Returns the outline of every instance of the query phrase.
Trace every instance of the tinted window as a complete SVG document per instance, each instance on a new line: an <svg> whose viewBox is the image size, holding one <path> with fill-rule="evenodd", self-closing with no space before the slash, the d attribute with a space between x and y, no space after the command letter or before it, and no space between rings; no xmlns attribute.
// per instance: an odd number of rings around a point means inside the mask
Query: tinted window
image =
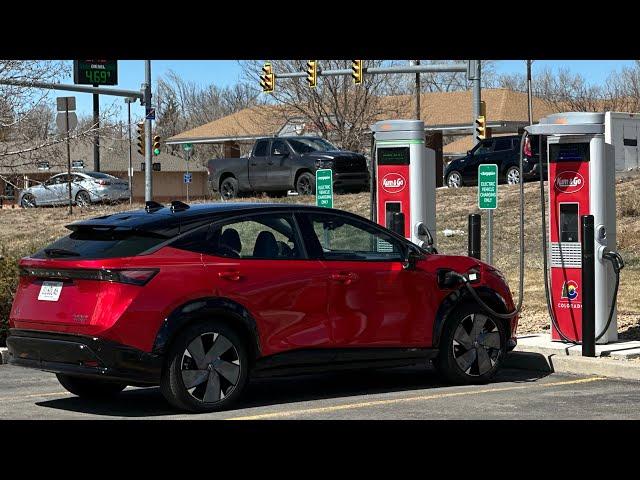
<svg viewBox="0 0 640 480"><path fill-rule="evenodd" d="M477 148L474 152L475 155L486 154L491 152L492 148L492 140L485 140L480 143L479 143Z"/></svg>
<svg viewBox="0 0 640 480"><path fill-rule="evenodd" d="M306 215L310 221L317 240L321 246L323 258L329 260L403 260L401 243L389 235L366 223L329 214L314 213Z"/></svg>
<svg viewBox="0 0 640 480"><path fill-rule="evenodd" d="M255 151L254 155L257 156L267 156L268 140L261 140L256 143Z"/></svg>
<svg viewBox="0 0 640 480"><path fill-rule="evenodd" d="M135 256L163 242L167 238L155 234L140 232L87 229L81 229L56 241L33 255L34 258L85 259L96 259Z"/></svg>
<svg viewBox="0 0 640 480"><path fill-rule="evenodd" d="M302 258L302 251L298 234L290 215L270 214L266 214L234 220L230 220L222 224L213 225L208 228L189 235L190 238L180 240L171 245L213 255L233 258L256 259L285 259Z"/></svg>
<svg viewBox="0 0 640 480"><path fill-rule="evenodd" d="M333 145L329 142L323 139L319 138L296 138L294 139L289 139L289 143L296 152L300 154L307 153L315 151L335 151L339 149Z"/></svg>
<svg viewBox="0 0 640 480"><path fill-rule="evenodd" d="M102 179L112 179L117 177L114 177L114 176L100 172L85 172L85 174L93 178Z"/></svg>
<svg viewBox="0 0 640 480"><path fill-rule="evenodd" d="M68 183L68 175L60 175L53 178L53 183L57 184Z"/></svg>
<svg viewBox="0 0 640 480"><path fill-rule="evenodd" d="M512 147L511 139L507 138L496 138L495 141L494 151L499 151L510 150Z"/></svg>
<svg viewBox="0 0 640 480"><path fill-rule="evenodd" d="M271 155L275 155L276 154L276 150L280 153L287 153L288 151L288 147L287 147L285 142L281 140L277 140L272 143Z"/></svg>

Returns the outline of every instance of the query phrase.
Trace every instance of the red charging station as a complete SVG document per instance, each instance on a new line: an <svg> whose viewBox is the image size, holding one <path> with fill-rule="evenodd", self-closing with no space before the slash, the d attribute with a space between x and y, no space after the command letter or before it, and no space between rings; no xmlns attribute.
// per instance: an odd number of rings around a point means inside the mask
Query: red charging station
<svg viewBox="0 0 640 480"><path fill-rule="evenodd" d="M604 114L587 112L569 112L551 115L541 119L539 123L526 128L529 134L538 135L541 146L540 161L548 161L549 215L549 247L550 284L547 294L551 313L565 337L572 341L582 342L582 310L583 304L581 219L583 215L593 215L594 221L595 331L603 333L597 343L607 343L617 340L617 327L615 307L616 274L609 264L607 251L616 249L615 174L615 148L604 141ZM551 327L551 340L563 340L553 323ZM613 320L606 326L610 315Z"/></svg>
<svg viewBox="0 0 640 480"><path fill-rule="evenodd" d="M403 235L421 247L425 241L427 228L433 237L435 247L436 234L435 213L435 151L425 147L424 122L416 120L389 120L378 122L371 127L375 139L374 166L374 175L375 183L373 191L376 199L371 203L375 205L373 219L380 224Z"/></svg>

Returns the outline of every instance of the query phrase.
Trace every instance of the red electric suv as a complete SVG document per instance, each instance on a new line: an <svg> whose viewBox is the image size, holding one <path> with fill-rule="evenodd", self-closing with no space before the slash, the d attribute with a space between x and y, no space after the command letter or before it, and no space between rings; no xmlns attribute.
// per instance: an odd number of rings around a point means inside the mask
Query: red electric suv
<svg viewBox="0 0 640 480"><path fill-rule="evenodd" d="M504 278L496 269L471 257L441 255L424 250L400 236L364 218L343 211L299 205L232 203L192 205L176 202L167 207L150 201L146 209L98 217L69 225L70 234L20 262L20 282L10 316L9 352L11 364L54 372L65 389L81 397L98 398L119 394L126 386L159 386L166 399L177 408L198 412L229 408L240 396L250 377L293 374L341 369L427 364L430 359L448 380L455 383L481 383L491 378L508 350L514 348L517 317L503 321L486 313L463 286L447 281L447 272L473 273L471 286L494 311L511 312L515 306Z"/></svg>

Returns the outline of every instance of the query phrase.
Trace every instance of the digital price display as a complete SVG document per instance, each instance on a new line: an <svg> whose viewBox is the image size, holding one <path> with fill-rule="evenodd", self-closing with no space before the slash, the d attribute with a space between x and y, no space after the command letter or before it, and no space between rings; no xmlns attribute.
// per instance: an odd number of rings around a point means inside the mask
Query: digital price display
<svg viewBox="0 0 640 480"><path fill-rule="evenodd" d="M74 60L74 83L84 85L117 85L117 60Z"/></svg>
<svg viewBox="0 0 640 480"><path fill-rule="evenodd" d="M410 161L409 152L409 147L381 148L383 147L377 149L377 161L379 165L409 165Z"/></svg>
<svg viewBox="0 0 640 480"><path fill-rule="evenodd" d="M589 161L589 143L559 143L557 144L550 144L549 149L549 161L553 163L558 162L578 162Z"/></svg>

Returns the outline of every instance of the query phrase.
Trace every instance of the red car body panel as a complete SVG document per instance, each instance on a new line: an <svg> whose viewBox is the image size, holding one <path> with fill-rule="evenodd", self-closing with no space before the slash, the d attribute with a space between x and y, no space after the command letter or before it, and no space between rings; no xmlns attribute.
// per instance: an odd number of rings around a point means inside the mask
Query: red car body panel
<svg viewBox="0 0 640 480"><path fill-rule="evenodd" d="M419 261L414 270L404 270L400 262L368 262L344 261L230 259L165 247L151 254L133 257L99 260L22 259L19 266L45 269L100 268L157 268L160 272L144 286L89 280L66 280L58 302L36 300L43 280L22 275L10 316L10 328L96 336L149 352L164 321L175 309L193 300L214 297L228 298L246 308L257 324L262 356L303 348L378 347L432 347L435 313L450 291L437 288L436 273L440 267L465 272L473 268L481 270L479 283L497 292L504 300L508 309L515 308L507 285L492 272L493 268L471 257L430 255ZM512 321L511 334L515 337L516 317Z"/></svg>

